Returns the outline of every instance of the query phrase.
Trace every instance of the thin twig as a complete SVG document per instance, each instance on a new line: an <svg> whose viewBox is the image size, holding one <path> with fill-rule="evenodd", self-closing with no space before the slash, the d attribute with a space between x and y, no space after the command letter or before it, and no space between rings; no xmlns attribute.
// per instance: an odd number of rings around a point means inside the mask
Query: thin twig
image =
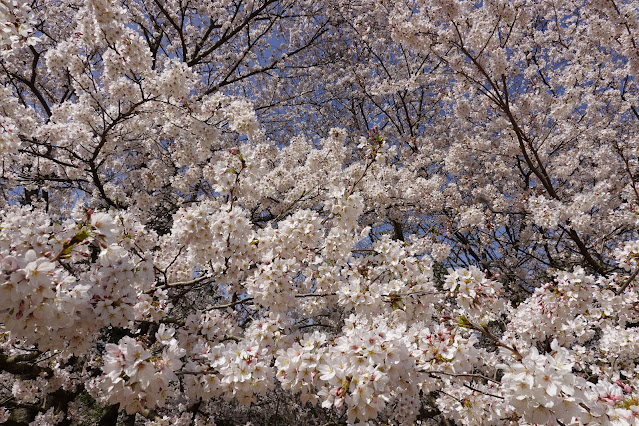
<svg viewBox="0 0 639 426"><path fill-rule="evenodd" d="M619 295L624 292L627 287L629 286L639 273L639 268L637 268L630 276L622 286L617 290L616 294Z"/></svg>
<svg viewBox="0 0 639 426"><path fill-rule="evenodd" d="M488 381L499 384L500 382L494 379L479 374L449 373L441 371L437 371L423 370L426 372L430 374L440 374L455 377L466 377L482 379Z"/></svg>

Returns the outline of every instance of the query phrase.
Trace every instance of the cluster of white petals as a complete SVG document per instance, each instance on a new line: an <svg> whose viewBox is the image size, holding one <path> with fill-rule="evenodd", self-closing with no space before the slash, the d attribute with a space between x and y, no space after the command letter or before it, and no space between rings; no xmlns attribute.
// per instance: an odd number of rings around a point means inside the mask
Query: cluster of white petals
<svg viewBox="0 0 639 426"><path fill-rule="evenodd" d="M553 424L558 420L566 424L572 424L586 414L581 405L587 400L585 393L588 387L584 379L573 374L572 369L573 363L568 350L558 345L556 341L552 341L552 354L540 355L535 347L530 348L529 352L520 362L499 366L507 371L502 378L502 391L508 402L515 409L515 413L529 423L544 424Z"/></svg>
<svg viewBox="0 0 639 426"><path fill-rule="evenodd" d="M504 313L508 310L500 294L502 290L502 285L497 281L487 279L484 272L475 267L468 269L459 269L452 271L446 278L444 282L444 288L456 296L457 302L463 315L475 323L486 324L493 320L499 319L500 314Z"/></svg>
<svg viewBox="0 0 639 426"><path fill-rule="evenodd" d="M0 3L0 54L4 54L8 50L15 49L25 44L35 44L37 38L32 35L36 23L35 18L28 3L20 0L2 0Z"/></svg>

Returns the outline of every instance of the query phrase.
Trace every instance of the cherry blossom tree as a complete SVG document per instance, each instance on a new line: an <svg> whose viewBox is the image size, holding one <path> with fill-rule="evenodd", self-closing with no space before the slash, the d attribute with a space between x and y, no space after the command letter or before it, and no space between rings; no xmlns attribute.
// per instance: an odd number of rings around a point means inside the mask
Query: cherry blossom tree
<svg viewBox="0 0 639 426"><path fill-rule="evenodd" d="M257 0L0 0L0 210L0 422L10 425L81 424L395 424L636 424L639 417L639 296L635 283L639 270L639 87L639 7L630 1L497 0L483 1Z"/></svg>

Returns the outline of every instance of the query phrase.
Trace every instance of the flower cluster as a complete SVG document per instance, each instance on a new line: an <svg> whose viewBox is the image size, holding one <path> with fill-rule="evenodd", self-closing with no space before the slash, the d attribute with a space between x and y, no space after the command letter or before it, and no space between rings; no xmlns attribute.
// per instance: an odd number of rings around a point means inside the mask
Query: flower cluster
<svg viewBox="0 0 639 426"><path fill-rule="evenodd" d="M68 222L61 225L51 225L46 215L40 212L33 212L27 208L15 208L4 211L3 227L0 231L0 311L3 323L12 330L14 335L25 339L29 342L37 342L44 348L65 349L64 337L73 338L77 333L73 330L78 322L88 314L89 285L79 282L67 271L56 264L57 258L72 256L73 243L79 243L87 235L81 230L74 234L72 223ZM48 332L42 334L42 327Z"/></svg>
<svg viewBox="0 0 639 426"><path fill-rule="evenodd" d="M28 3L14 0L2 0L0 3L0 51L3 55L7 50L15 49L21 46L23 43L32 45L36 43L37 38L32 35L36 23L35 18Z"/></svg>
<svg viewBox="0 0 639 426"><path fill-rule="evenodd" d="M396 417L413 418L419 391L418 383L420 374L416 370L415 362L412 358L404 334L405 330L381 327L381 323L374 324L351 316L345 330L345 335L330 343L324 333L316 332L303 336L300 343L279 352L276 360L277 376L283 387L301 395L301 401L314 403L321 402L322 407L329 408L346 409L349 423L368 420L374 417L392 401L403 408Z"/></svg>
<svg viewBox="0 0 639 426"><path fill-rule="evenodd" d="M530 348L529 352L520 362L499 366L506 371L501 381L503 392L508 402L515 410L515 414L521 417L527 422L539 424L551 424L558 420L566 424L571 424L583 417L586 413L581 405L587 401L586 392L588 388L587 383L584 379L573 374L572 370L573 362L567 349L559 346L557 342L553 341L551 354L541 355L535 347Z"/></svg>
<svg viewBox="0 0 639 426"><path fill-rule="evenodd" d="M556 282L551 282L537 288L533 294L512 313L511 320L508 327L508 333L530 343L545 340L548 336L553 336L563 345L568 345L577 341L582 343L594 336L594 331L586 326L588 322L598 318L598 311L593 308L592 303L595 297L600 296L600 290L591 276L587 275L583 269L577 268L571 273L563 271L557 273Z"/></svg>
<svg viewBox="0 0 639 426"><path fill-rule="evenodd" d="M140 410L164 405L164 401L171 393L170 384L177 379L175 371L180 369L182 365L181 358L185 353L184 349L180 348L176 339L172 338L174 330L161 326L156 335L159 345L163 346L151 352L140 342L130 337L123 337L118 344L108 344L106 348L106 354L104 358L104 376L98 380L97 386L104 394L106 400L110 403L119 403L126 408L127 413L134 413Z"/></svg>
<svg viewBox="0 0 639 426"><path fill-rule="evenodd" d="M639 241L635 240L636 241L630 241L625 243L615 251L615 256L617 261L621 267L628 271L635 270L639 264Z"/></svg>
<svg viewBox="0 0 639 426"><path fill-rule="evenodd" d="M466 317L472 321L481 324L487 324L489 321L499 319L500 314L505 313L507 309L501 296L502 284L497 281L487 279L486 274L476 267L472 267L468 269L458 269L450 272L444 283L444 288L456 296L458 306Z"/></svg>
<svg viewBox="0 0 639 426"><path fill-rule="evenodd" d="M529 199L529 208L533 216L534 223L541 227L549 229L554 227L559 223L562 218L562 210L556 201L547 199L542 196L538 196Z"/></svg>

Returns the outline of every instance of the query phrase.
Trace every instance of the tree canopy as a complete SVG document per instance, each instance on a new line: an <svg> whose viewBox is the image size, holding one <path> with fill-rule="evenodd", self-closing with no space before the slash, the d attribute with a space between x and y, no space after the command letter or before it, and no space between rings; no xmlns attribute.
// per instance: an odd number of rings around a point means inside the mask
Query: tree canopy
<svg viewBox="0 0 639 426"><path fill-rule="evenodd" d="M217 425L244 424L573 424L632 425L639 417L639 190L639 8L634 1L497 0L0 0L0 421L8 425L82 424Z"/></svg>

